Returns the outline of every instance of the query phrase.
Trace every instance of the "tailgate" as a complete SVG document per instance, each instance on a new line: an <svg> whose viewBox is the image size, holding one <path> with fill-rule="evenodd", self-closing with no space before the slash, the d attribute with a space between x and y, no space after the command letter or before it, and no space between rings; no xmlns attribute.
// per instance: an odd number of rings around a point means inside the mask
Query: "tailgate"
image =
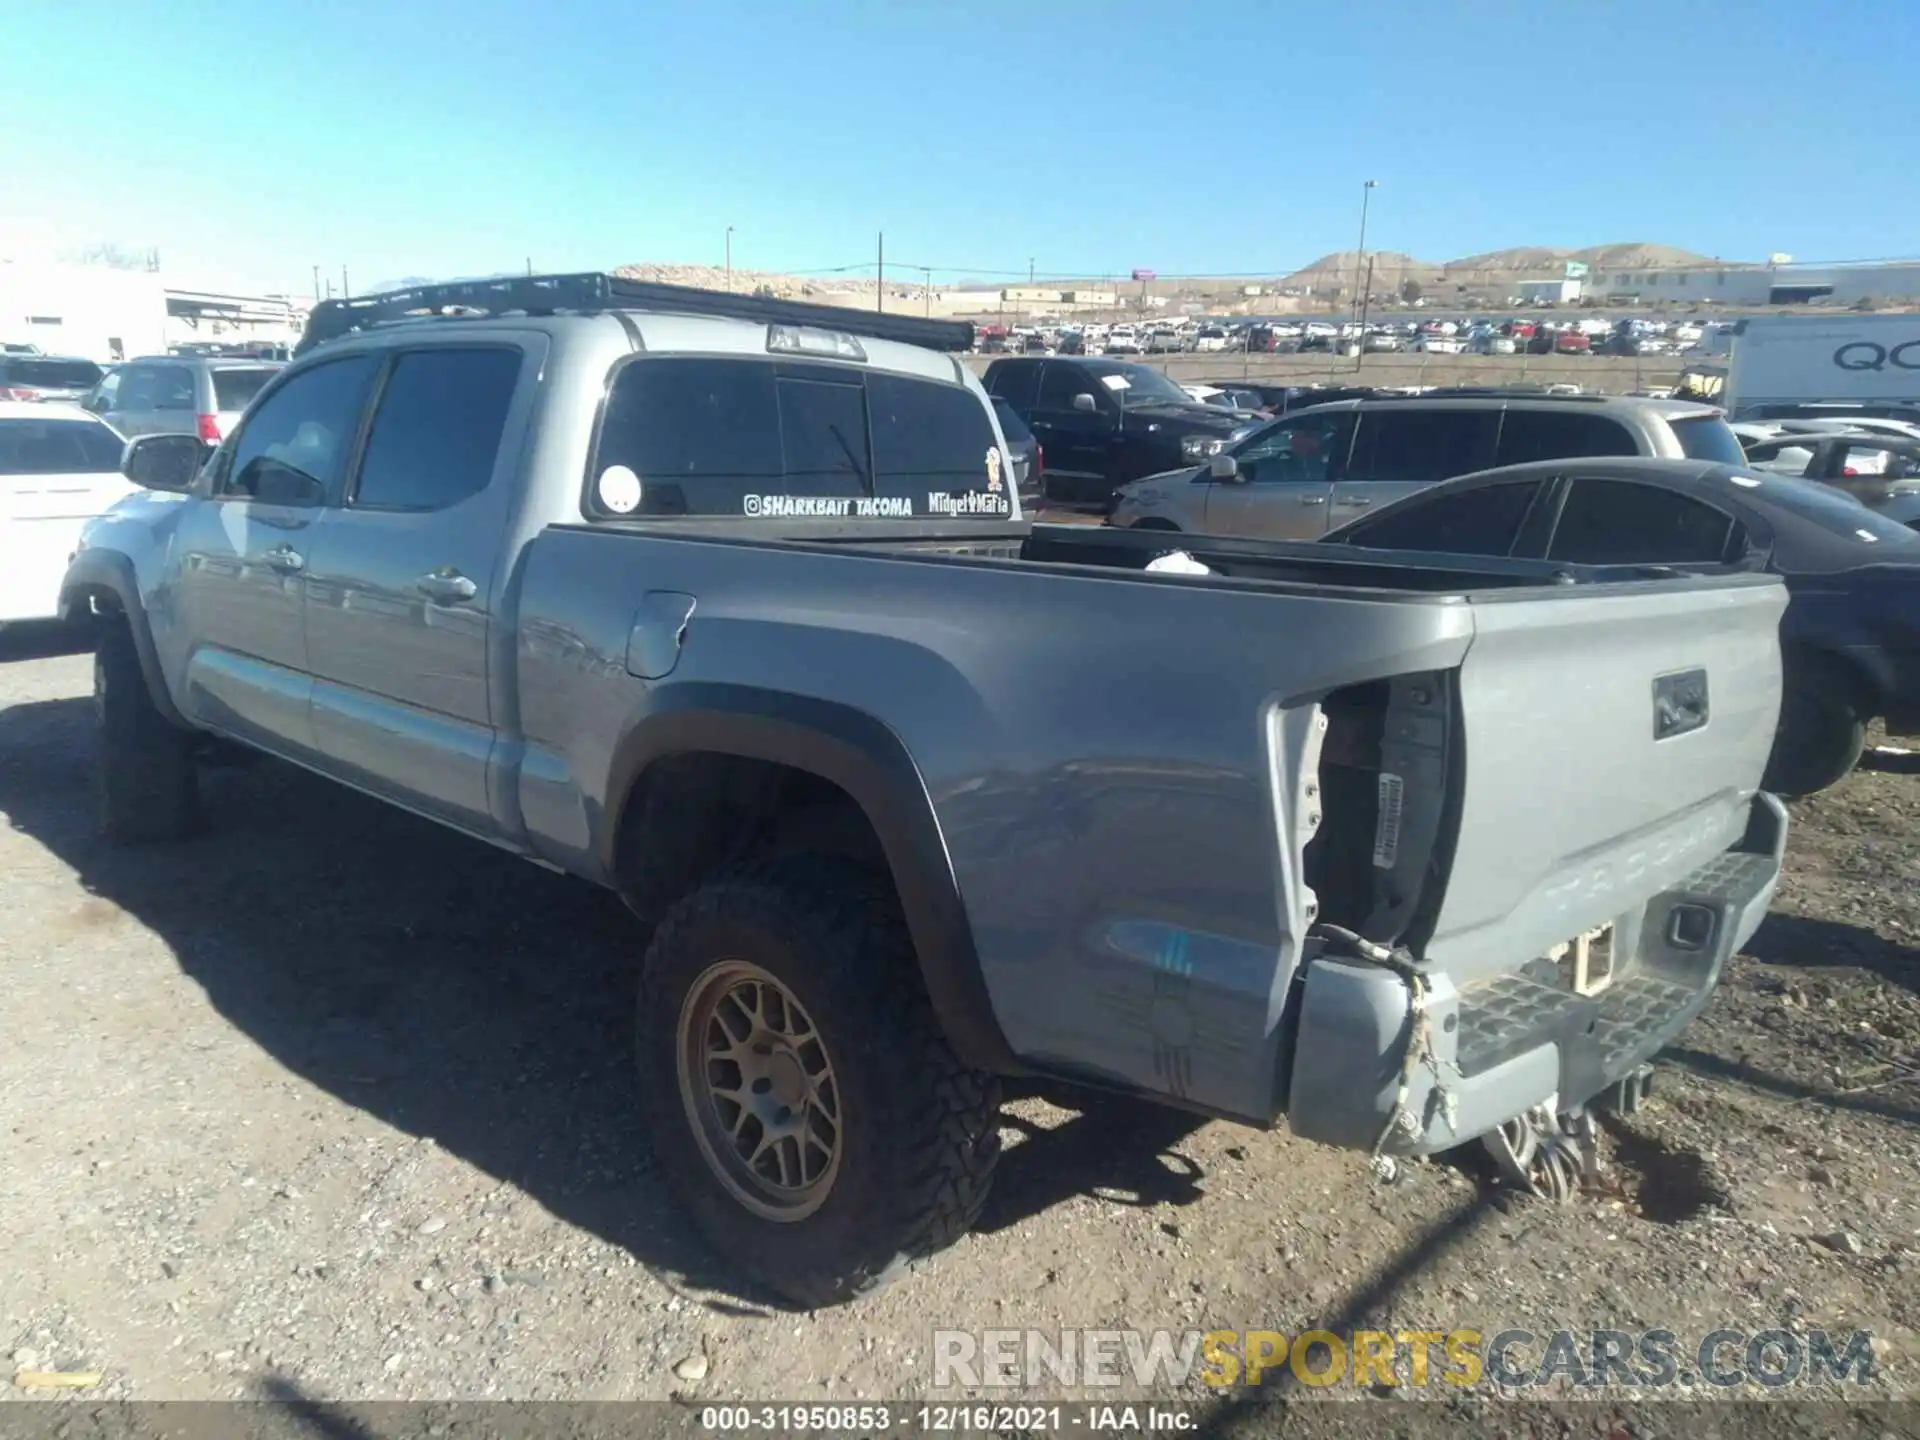
<svg viewBox="0 0 1920 1440"><path fill-rule="evenodd" d="M1454 859L1426 958L1458 983L1507 968L1638 906L1741 839L1771 745L1780 703L1779 619L1787 601L1784 586L1766 576L1704 578L1691 586L1593 586L1552 594L1474 597L1475 629L1459 678L1465 740L1465 775Z"/></svg>

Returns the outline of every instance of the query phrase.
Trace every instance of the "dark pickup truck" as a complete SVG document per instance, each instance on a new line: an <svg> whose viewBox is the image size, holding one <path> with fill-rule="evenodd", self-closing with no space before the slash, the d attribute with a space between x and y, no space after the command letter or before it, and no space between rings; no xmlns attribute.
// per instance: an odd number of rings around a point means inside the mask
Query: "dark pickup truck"
<svg viewBox="0 0 1920 1440"><path fill-rule="evenodd" d="M301 352L211 453L191 434L136 438L123 468L151 489L90 524L64 583L66 607L96 615L100 816L114 841L166 840L198 824L196 764L210 743L265 751L534 861L617 891L635 914L642 1105L660 1162L712 1244L750 1276L809 1306L852 1298L961 1235L980 1211L997 1157L999 1076L1058 1076L1390 1158L1430 1153L1579 1107L1629 1076L1694 1016L1769 903L1784 841L1784 810L1757 788L1780 700L1779 581L1754 575L1649 575L1195 537L1187 574L1167 572L1164 535L1022 521L988 397L959 361L970 327L583 275L472 282L318 305Z"/></svg>
<svg viewBox="0 0 1920 1440"><path fill-rule="evenodd" d="M983 377L988 393L1005 401L1023 419L1045 451L1049 500L1068 504L1105 506L1117 486L1147 475L1206 462L1246 422L1198 402L1158 370L1146 364L1095 357L1056 357L997 359Z"/></svg>

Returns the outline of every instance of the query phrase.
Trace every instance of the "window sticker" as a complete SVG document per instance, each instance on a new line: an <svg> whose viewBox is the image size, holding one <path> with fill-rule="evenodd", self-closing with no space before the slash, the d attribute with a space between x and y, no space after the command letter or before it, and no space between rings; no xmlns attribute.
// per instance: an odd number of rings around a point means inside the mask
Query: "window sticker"
<svg viewBox="0 0 1920 1440"><path fill-rule="evenodd" d="M628 466L614 465L605 469L599 478L596 489L599 500L606 509L618 514L628 514L638 509L643 499L643 485L638 475Z"/></svg>

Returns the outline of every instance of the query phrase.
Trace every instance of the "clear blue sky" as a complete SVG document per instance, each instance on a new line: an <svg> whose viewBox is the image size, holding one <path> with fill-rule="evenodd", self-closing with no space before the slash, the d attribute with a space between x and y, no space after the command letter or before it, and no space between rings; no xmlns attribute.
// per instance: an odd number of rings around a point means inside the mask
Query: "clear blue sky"
<svg viewBox="0 0 1920 1440"><path fill-rule="evenodd" d="M999 4L917 0L522 0L255 0L0 0L0 219L39 219L161 249L165 260L310 285L311 265L364 282L405 275L602 267L641 259L719 264L728 224L739 266L807 270L871 260L876 230L900 264L1085 275L1150 265L1164 273L1279 272L1355 243L1362 178L1377 177L1368 244L1437 260L1515 244L1651 240L1730 257L1846 258L1920 253L1920 111L1913 103L1920 0L1740 0L1740 4L1247 0L1023 0Z"/></svg>

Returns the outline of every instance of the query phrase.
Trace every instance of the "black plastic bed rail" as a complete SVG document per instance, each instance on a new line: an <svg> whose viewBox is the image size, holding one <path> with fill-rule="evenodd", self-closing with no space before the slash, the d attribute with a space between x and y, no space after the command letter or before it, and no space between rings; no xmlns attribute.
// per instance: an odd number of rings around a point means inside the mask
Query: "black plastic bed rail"
<svg viewBox="0 0 1920 1440"><path fill-rule="evenodd" d="M422 285L384 293L324 301L312 308L296 357L329 340L383 324L431 318L466 318L515 314L598 313L623 310L705 316L819 328L951 352L970 350L975 332L970 322L937 320L635 280L600 272L510 277Z"/></svg>

